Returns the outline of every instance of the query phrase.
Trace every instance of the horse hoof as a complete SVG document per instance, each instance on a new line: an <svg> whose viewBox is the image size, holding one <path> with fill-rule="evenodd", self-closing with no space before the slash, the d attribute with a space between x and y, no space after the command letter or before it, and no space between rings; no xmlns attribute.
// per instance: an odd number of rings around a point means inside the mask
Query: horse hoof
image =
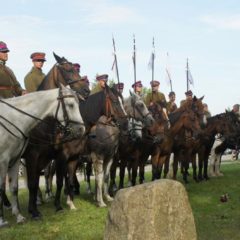
<svg viewBox="0 0 240 240"><path fill-rule="evenodd" d="M26 218L21 215L20 214L17 218L17 224L23 224L26 220Z"/></svg>
<svg viewBox="0 0 240 240"><path fill-rule="evenodd" d="M60 212L64 210L63 209L60 205L59 207L56 207L56 212Z"/></svg>
<svg viewBox="0 0 240 240"><path fill-rule="evenodd" d="M97 206L101 208L107 207L107 206L103 201L102 203L98 203Z"/></svg>
<svg viewBox="0 0 240 240"><path fill-rule="evenodd" d="M5 227L9 225L8 221L5 221L5 220L1 218L0 221L0 228Z"/></svg>
<svg viewBox="0 0 240 240"><path fill-rule="evenodd" d="M113 198L112 197L108 195L109 196L105 196L105 197L108 202L111 202L115 199Z"/></svg>

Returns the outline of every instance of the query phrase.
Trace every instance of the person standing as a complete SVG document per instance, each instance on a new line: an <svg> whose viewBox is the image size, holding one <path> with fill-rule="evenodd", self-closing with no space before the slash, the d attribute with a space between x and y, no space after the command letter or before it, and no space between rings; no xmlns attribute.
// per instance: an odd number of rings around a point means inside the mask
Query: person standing
<svg viewBox="0 0 240 240"><path fill-rule="evenodd" d="M96 86L95 85L91 91L91 95L100 91L103 91L105 88L105 86L108 81L108 75L106 74L101 74L103 75L98 75L96 78L97 83Z"/></svg>
<svg viewBox="0 0 240 240"><path fill-rule="evenodd" d="M177 106L175 102L176 98L175 92L171 91L168 96L169 97L169 101L167 103L167 112L168 114L175 111L177 108Z"/></svg>
<svg viewBox="0 0 240 240"><path fill-rule="evenodd" d="M0 41L0 98L8 98L20 96L26 93L26 91L22 88L20 84L17 80L12 70L7 66L6 67L6 63L8 60L8 54L9 50L6 43L2 41Z"/></svg>
<svg viewBox="0 0 240 240"><path fill-rule="evenodd" d="M45 77L45 75L42 71L42 67L43 67L45 61L46 61L45 57L45 53L39 52L34 52L36 53L32 53L30 57L32 60L33 66L29 73L25 76L24 81L25 87L28 93L34 92L37 91L37 90L39 86L42 82Z"/></svg>

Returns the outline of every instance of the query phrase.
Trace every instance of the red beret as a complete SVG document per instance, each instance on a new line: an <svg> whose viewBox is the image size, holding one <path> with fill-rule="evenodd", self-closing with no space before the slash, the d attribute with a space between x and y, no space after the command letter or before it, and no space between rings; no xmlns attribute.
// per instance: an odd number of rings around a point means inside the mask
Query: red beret
<svg viewBox="0 0 240 240"><path fill-rule="evenodd" d="M106 82L108 81L108 75L106 74L102 74L104 75L98 75L96 78L97 82L98 81L102 80Z"/></svg>
<svg viewBox="0 0 240 240"><path fill-rule="evenodd" d="M156 80L151 81L150 83L152 87L159 86L160 84L160 82Z"/></svg>
<svg viewBox="0 0 240 240"><path fill-rule="evenodd" d="M132 87L132 88L137 87L142 87L143 86L141 82L142 81L135 81L137 82L133 84Z"/></svg>
<svg viewBox="0 0 240 240"><path fill-rule="evenodd" d="M0 42L0 52L9 52L9 50L5 42L1 41Z"/></svg>
<svg viewBox="0 0 240 240"><path fill-rule="evenodd" d="M188 96L192 96L193 94L191 90L187 90L189 91L185 92L185 95Z"/></svg>
<svg viewBox="0 0 240 240"><path fill-rule="evenodd" d="M114 85L116 86L116 88L120 90L122 90L124 87L124 83L118 83Z"/></svg>
<svg viewBox="0 0 240 240"><path fill-rule="evenodd" d="M42 61L46 61L45 57L45 53L41 52L34 52L36 53L32 53L30 57L33 61L41 60Z"/></svg>

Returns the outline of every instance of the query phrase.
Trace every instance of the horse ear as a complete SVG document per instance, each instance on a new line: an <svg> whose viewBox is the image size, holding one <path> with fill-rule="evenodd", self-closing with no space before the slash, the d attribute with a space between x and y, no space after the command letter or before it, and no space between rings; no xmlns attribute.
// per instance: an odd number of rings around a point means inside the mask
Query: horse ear
<svg viewBox="0 0 240 240"><path fill-rule="evenodd" d="M53 52L54 57L57 62L57 63L61 64L62 60L62 58L61 58Z"/></svg>
<svg viewBox="0 0 240 240"><path fill-rule="evenodd" d="M202 101L204 97L204 95L199 99Z"/></svg>

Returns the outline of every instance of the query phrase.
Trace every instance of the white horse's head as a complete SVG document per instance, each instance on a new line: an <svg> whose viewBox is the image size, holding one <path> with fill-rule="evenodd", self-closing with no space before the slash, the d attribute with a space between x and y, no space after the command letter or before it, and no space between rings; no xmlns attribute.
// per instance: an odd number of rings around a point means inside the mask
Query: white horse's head
<svg viewBox="0 0 240 240"><path fill-rule="evenodd" d="M154 121L153 117L152 116L148 110L145 104L140 96L130 91L130 97L124 100L124 106L127 113L129 117L134 118L138 121L141 121L146 127L150 127L153 125Z"/></svg>
<svg viewBox="0 0 240 240"><path fill-rule="evenodd" d="M132 118L130 118L128 124L128 128L129 134L132 140L136 141L142 139L142 133L143 125L141 121L137 121L136 119Z"/></svg>
<svg viewBox="0 0 240 240"><path fill-rule="evenodd" d="M63 128L63 130L67 132L78 136L82 136L83 135L85 131L85 127L79 108L79 101L77 96L75 92L69 88L65 87L61 84L60 89L59 87L58 105L56 110L55 117L59 122Z"/></svg>

